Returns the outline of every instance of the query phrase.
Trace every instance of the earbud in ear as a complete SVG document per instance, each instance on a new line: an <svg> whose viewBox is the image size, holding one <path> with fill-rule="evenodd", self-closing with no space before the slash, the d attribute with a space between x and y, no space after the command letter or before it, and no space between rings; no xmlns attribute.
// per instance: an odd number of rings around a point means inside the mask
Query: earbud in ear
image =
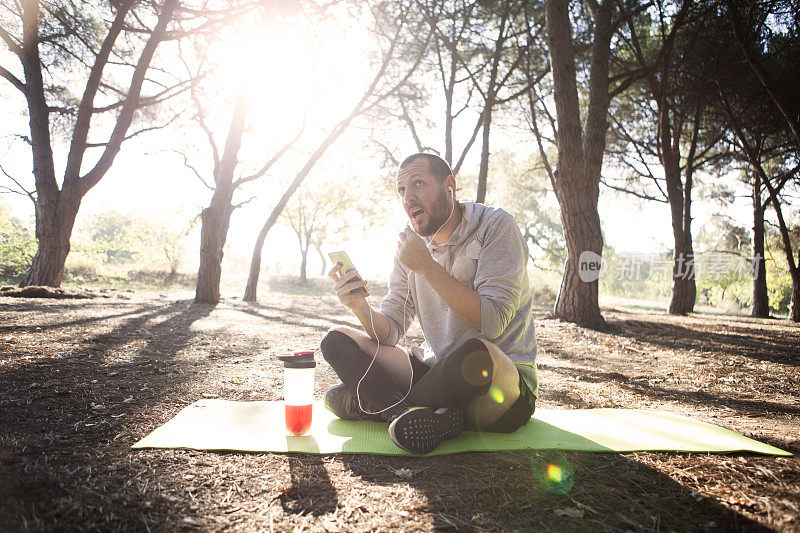
<svg viewBox="0 0 800 533"><path fill-rule="evenodd" d="M454 195L454 191L452 187L448 187L448 191L450 194L452 198Z"/></svg>

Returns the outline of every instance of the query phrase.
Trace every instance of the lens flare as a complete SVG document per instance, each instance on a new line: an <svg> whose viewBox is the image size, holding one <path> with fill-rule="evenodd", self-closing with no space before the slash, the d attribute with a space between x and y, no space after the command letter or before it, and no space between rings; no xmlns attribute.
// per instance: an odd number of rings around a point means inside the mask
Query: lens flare
<svg viewBox="0 0 800 533"><path fill-rule="evenodd" d="M547 472L548 478L552 481L556 483L561 483L563 479L563 473L561 467L555 464L550 463L547 467Z"/></svg>
<svg viewBox="0 0 800 533"><path fill-rule="evenodd" d="M571 491L574 484L574 472L572 466L563 452L558 451L540 453L532 459L532 470L535 477L546 491L557 494L566 494Z"/></svg>
<svg viewBox="0 0 800 533"><path fill-rule="evenodd" d="M471 385L478 386L486 385L487 380L491 380L491 367L487 367L486 357L484 352L477 351L467 354L461 364L461 374L465 381Z"/></svg>
<svg viewBox="0 0 800 533"><path fill-rule="evenodd" d="M504 402L504 394L497 386L491 387L489 392L490 396L496 403L501 404Z"/></svg>

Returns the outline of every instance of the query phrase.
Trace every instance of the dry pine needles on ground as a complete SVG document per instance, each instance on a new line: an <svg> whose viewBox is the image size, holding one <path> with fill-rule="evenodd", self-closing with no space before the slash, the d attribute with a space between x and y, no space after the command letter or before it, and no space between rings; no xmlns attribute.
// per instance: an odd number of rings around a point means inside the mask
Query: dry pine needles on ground
<svg viewBox="0 0 800 533"><path fill-rule="evenodd" d="M0 530L268 530L308 529L313 531L432 530L763 530L800 531L800 465L797 458L698 454L472 453L426 459L348 455L316 456L157 450L130 452L129 446L191 402L204 397L248 400L281 398L281 370L270 355L286 350L316 346L330 324L354 323L330 297L292 294L277 288L259 306L228 299L215 308L149 295L133 295L131 299L46 300L0 296ZM719 316L669 317L654 311L605 310L609 331L597 332L546 318L543 309L537 320L543 408L628 407L668 410L711 422L791 451L800 453L799 328L781 321ZM571 486L554 489L543 484L535 471L548 461L560 462L573 473ZM337 380L332 371L322 362L316 382L316 397Z"/></svg>

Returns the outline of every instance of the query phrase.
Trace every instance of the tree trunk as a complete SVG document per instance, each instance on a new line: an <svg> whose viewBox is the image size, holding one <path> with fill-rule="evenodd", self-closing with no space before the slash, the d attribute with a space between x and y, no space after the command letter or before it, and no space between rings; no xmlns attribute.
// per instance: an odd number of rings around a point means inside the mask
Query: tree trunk
<svg viewBox="0 0 800 533"><path fill-rule="evenodd" d="M800 322L800 273L796 269L792 274L792 283L791 298L788 317L792 322ZM798 255L798 262L800 262L800 252Z"/></svg>
<svg viewBox="0 0 800 533"><path fill-rule="evenodd" d="M753 299L752 316L760 318L770 318L770 311L766 273L765 250L764 208L762 204L760 176L755 172L753 191L753 213L752 250L753 284Z"/></svg>
<svg viewBox="0 0 800 533"><path fill-rule="evenodd" d="M218 188L215 192L210 205L202 211L201 218L200 264L197 277L195 302L206 304L219 304L220 297L221 265L224 253L223 251L232 212L231 200L232 191Z"/></svg>
<svg viewBox="0 0 800 533"><path fill-rule="evenodd" d="M684 232L676 238L676 246L673 258L673 281L668 312L675 315L684 315L693 311L696 294L694 259L691 240L686 238Z"/></svg>
<svg viewBox="0 0 800 533"><path fill-rule="evenodd" d="M201 213L201 235L200 262L197 279L195 302L206 304L218 304L220 297L221 264L223 257L223 250L233 209L232 202L234 188L233 183L233 175L238 162L238 154L244 129L247 108L244 96L240 94L235 104L223 154L215 169L215 179L216 187L209 206Z"/></svg>
<svg viewBox="0 0 800 533"><path fill-rule="evenodd" d="M33 163L33 173L36 181L37 193L35 213L38 248L30 269L22 286L33 285L60 286L63 278L65 261L70 249L70 236L81 198L66 199L73 196L59 192L56 180L49 124L49 113L45 95L41 61L38 48L40 15L38 2L24 3L24 24L22 54L21 58L25 80Z"/></svg>
<svg viewBox="0 0 800 533"><path fill-rule="evenodd" d="M485 203L487 189L488 169L490 150L490 131L492 116L492 110L494 103L494 96L490 91L485 104L482 130L482 147L477 186L476 199L476 203Z"/></svg>
<svg viewBox="0 0 800 533"><path fill-rule="evenodd" d="M455 79L457 70L457 60L455 51L450 50L450 75L445 88L445 133L444 137L445 143L445 151L444 158L452 168L456 163L453 159L453 138L452 140L454 116L453 115L453 95L455 83Z"/></svg>
<svg viewBox="0 0 800 533"><path fill-rule="evenodd" d="M306 285L308 284L307 269L307 264L308 248L302 251L302 258L300 268L300 280L302 284Z"/></svg>
<svg viewBox="0 0 800 533"><path fill-rule="evenodd" d="M601 226L597 206L600 176L607 126L606 116L608 108L608 74L610 50L612 1L604 1L595 15L595 30L590 68L589 93L585 131L581 126L568 0L547 0L546 21L553 77L557 120L558 165L554 175L554 188L560 205L567 249L565 268L554 310L555 317L599 330L605 326L598 302L598 272L591 268L599 266L603 245Z"/></svg>
<svg viewBox="0 0 800 533"><path fill-rule="evenodd" d="M66 259L70 250L70 240L75 221L80 205L80 198L70 198L62 192L55 195L55 209L51 211L47 209L53 204L41 197L37 198L36 217L36 231L38 242L37 252L33 259L29 272L21 286L39 285L54 287L60 287L63 280Z"/></svg>
<svg viewBox="0 0 800 533"><path fill-rule="evenodd" d="M668 148L662 148L662 159L665 172L666 183L672 223L674 243L672 288L668 310L669 314L684 315L693 311L696 295L695 272L691 230L687 226L690 222L690 217L685 217L685 207L686 197L692 195L690 190L684 190L681 184L680 171L677 155Z"/></svg>
<svg viewBox="0 0 800 533"><path fill-rule="evenodd" d="M597 329L603 328L605 324L600 311L598 301L599 282L597 276L592 276L591 266L601 260L603 242L599 215L597 209L597 195L600 191L597 186L598 193L581 195L558 195L567 250L565 268L554 309L554 314L561 319ZM598 274L600 270L594 269Z"/></svg>
<svg viewBox="0 0 800 533"><path fill-rule="evenodd" d="M262 252L265 239L274 222L270 223L269 219L261 230L257 238L251 260L247 283L243 299L243 301L255 303L257 300L257 286L259 281L261 260Z"/></svg>
<svg viewBox="0 0 800 533"><path fill-rule="evenodd" d="M675 244L673 259L673 281L669 306L668 310L669 314L684 315L693 311L696 298L696 287L693 248L691 234L689 228L677 227L673 223L673 233Z"/></svg>
<svg viewBox="0 0 800 533"><path fill-rule="evenodd" d="M660 157L664 173L674 239L673 270L672 288L668 310L668 314L683 315L693 311L696 295L695 273L692 240L690 227L691 183L687 170L687 180L685 186L682 182L681 175L679 145L674 140L669 114L662 109L659 119ZM687 164L687 169L692 165L690 158Z"/></svg>

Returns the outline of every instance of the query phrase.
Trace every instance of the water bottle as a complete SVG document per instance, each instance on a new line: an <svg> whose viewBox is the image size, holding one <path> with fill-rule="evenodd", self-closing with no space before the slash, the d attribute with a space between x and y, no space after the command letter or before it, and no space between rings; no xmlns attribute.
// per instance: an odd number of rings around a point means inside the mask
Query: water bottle
<svg viewBox="0 0 800 533"><path fill-rule="evenodd" d="M297 351L291 354L281 354L277 357L284 363L284 386L285 420L287 435L299 436L307 434L310 428L312 420L312 408L314 388L314 369L316 365L313 349L304 351Z"/></svg>

